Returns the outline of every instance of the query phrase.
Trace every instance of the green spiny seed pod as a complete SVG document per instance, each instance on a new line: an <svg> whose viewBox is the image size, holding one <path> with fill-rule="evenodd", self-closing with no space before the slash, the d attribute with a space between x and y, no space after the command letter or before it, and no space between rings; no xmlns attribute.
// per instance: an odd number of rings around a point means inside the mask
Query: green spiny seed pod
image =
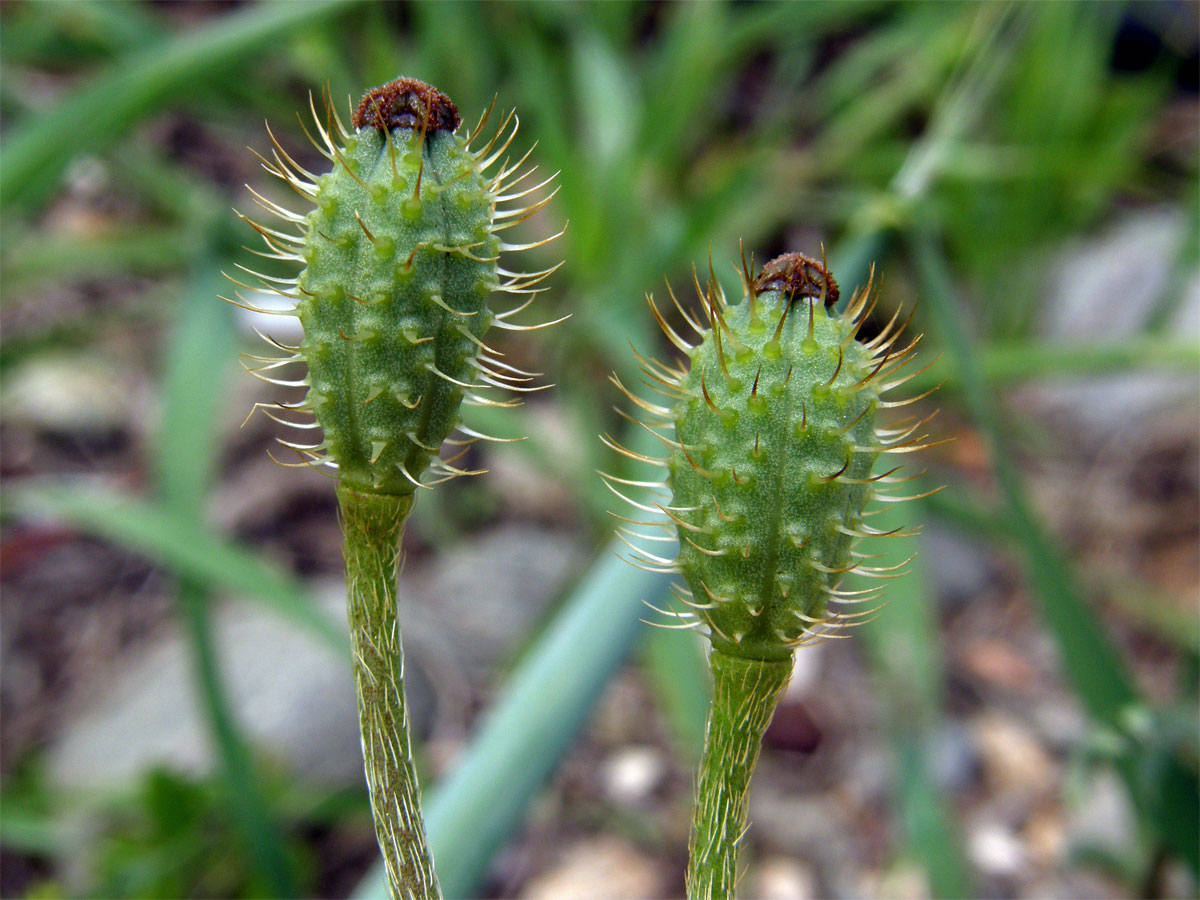
<svg viewBox="0 0 1200 900"><path fill-rule="evenodd" d="M636 563L683 576L688 586L675 594L688 610L671 613L683 627L700 629L711 641L714 696L697 788L688 883L689 897L732 897L737 875L737 848L745 829L747 792L763 734L790 674L794 648L862 620L872 613L842 610L879 599L879 590L843 592L840 582L849 571L876 578L897 577L899 571L869 567L854 546L860 538L883 536L864 522L869 500L897 500L884 486L899 482L894 469L874 473L881 455L909 453L929 444L918 432L927 420L877 427L876 411L913 402L884 400L885 394L909 379L897 373L910 359L920 338L899 348L899 312L874 339L860 343L856 335L875 305L870 286L856 293L841 316L830 312L840 292L824 264L798 253L775 258L754 278L743 261L744 301L730 306L714 278L701 296L707 328L671 297L700 340L687 343L649 301L661 328L688 360L683 368L638 358L651 387L669 403L652 403L618 385L649 419L641 423L667 446L666 458L649 458L609 442L623 454L667 468L662 485L606 477L610 487L640 510L665 516L655 522L674 532L680 549L674 561L635 548ZM621 484L649 489L653 503L639 503L621 493ZM653 538L625 529L631 537Z"/></svg>
<svg viewBox="0 0 1200 900"><path fill-rule="evenodd" d="M405 496L424 486L421 476L432 469L434 482L469 473L438 457L440 449L456 428L462 436L452 443L462 447L484 437L461 425L460 405L514 405L485 395L494 387L526 392L533 375L504 363L482 340L491 327L528 330L505 321L518 309L494 313L487 304L493 292L528 295L557 267L538 272L516 273L499 266L499 254L542 244L515 245L504 242L500 233L536 213L554 194L526 207L502 209L502 204L528 196L548 183L513 189L534 171L519 172L525 158L492 174L486 172L505 155L516 132L517 118L510 113L482 149L471 149L471 137L485 125L490 109L471 136L458 135L459 113L446 95L415 79L401 78L366 93L352 116L353 130L347 130L330 105L325 124L313 109L317 148L332 162L332 171L318 176L299 166L274 139L273 160L263 160L266 168L314 204L303 216L258 196L260 204L295 230L283 231L252 222L275 258L304 264L297 279L261 279L263 287L292 300L305 333L297 348L273 343L288 355L264 360L252 371L275 384L308 387L306 398L296 404L262 404L280 421L301 429L321 427L323 439L309 444L281 441L312 465L335 470L343 485L363 491ZM294 363L308 366L303 379L280 379L267 374Z"/></svg>
<svg viewBox="0 0 1200 900"><path fill-rule="evenodd" d="M268 244L267 257L302 264L303 270L292 280L254 274L265 288L292 301L305 333L298 347L270 340L284 357L255 357L254 375L277 385L308 388L298 403L257 403L272 419L304 431L321 429L322 439L306 444L280 440L308 465L336 472L346 568L349 618L366 778L391 896L407 898L441 896L423 825L403 684L403 662L395 601L400 539L418 488L472 472L454 465L472 443L486 437L461 424L462 404L513 406L516 402L486 397L493 388L527 392L534 375L507 364L482 340L490 327L531 330L506 321L530 302L496 313L487 304L493 292L530 296L555 268L522 274L499 266L499 253L537 246L508 244L499 234L536 213L553 195L526 207L502 208L548 184L519 187L535 170L520 171L528 156L487 173L506 153L518 126L510 113L482 149L472 149L470 137L458 135L459 112L444 94L416 79L401 78L365 93L347 130L328 102L324 124L311 103L319 150L333 167L319 176L300 166L277 142L264 167L314 204L307 214L294 213L256 194L261 206L284 221L283 230L247 220ZM307 366L302 378L277 378L278 371L294 365ZM461 449L450 460L440 457L444 443ZM238 293L238 304L262 313ZM472 134L484 128L490 108Z"/></svg>
<svg viewBox="0 0 1200 900"><path fill-rule="evenodd" d="M839 287L820 262L799 254L786 254L767 264L755 279L745 273L745 301L731 306L714 280L700 295L708 322L707 328L671 299L700 339L689 345L649 301L661 328L687 358L686 369L638 358L651 384L671 405L648 402L617 385L649 418L645 423L668 448L667 458L655 460L669 472L662 485L640 485L671 496L670 504L633 505L666 514L681 546L676 561L642 555L640 561L684 575L690 626L701 628L720 652L749 659L787 660L796 646L852 621L854 613L833 612L830 605L863 602L863 597L844 595L837 586L848 571L881 577L891 574L865 565L853 546L859 538L881 536L864 522L864 508L871 499L891 500L882 487L899 481L894 470L872 474L880 455L907 453L928 445L916 433L929 419L876 429L876 411L913 402L884 400L883 395L909 379L896 374L910 359L920 338L897 350L903 327L898 313L876 337L863 344L855 336L875 304L870 287L856 293L841 316L828 310L839 298ZM648 458L617 448L638 460Z"/></svg>

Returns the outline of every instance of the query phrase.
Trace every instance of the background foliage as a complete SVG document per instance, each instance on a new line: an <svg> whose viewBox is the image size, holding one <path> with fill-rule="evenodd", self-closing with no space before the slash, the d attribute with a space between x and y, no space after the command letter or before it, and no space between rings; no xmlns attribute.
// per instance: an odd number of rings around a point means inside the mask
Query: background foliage
<svg viewBox="0 0 1200 900"><path fill-rule="evenodd" d="M595 556L550 620L536 627L454 766L441 773L429 806L430 834L450 896L499 889L487 873L633 646L682 771L691 765L705 698L695 647L676 635L644 632L640 602L665 594L665 583L610 559L608 499L594 470L619 466L595 435L624 433L606 374L637 382L630 346L667 354L642 298L666 277L679 290L709 258L730 289L739 239L760 261L786 249L827 250L843 290L865 281L871 261L884 286L880 316L921 298L914 328L928 334L922 390L944 381L936 434L958 438L929 461L928 485L949 485L898 522L928 520L981 541L1014 576L986 593L1032 604L1063 684L1090 723L1069 754L1072 772L1104 767L1118 774L1136 815L1136 840L1116 851L1064 854L1056 866L1106 872L1108 888L1135 896L1194 890L1197 867L1197 584L1194 552L1168 566L1150 543L1130 564L1096 572L1089 494L1102 480L1103 446L1129 434L1088 439L1029 400L1032 383L1059 375L1102 390L1127 370L1183 373L1185 391L1155 387L1149 396L1186 434L1167 463L1146 462L1150 512L1183 517L1172 537L1195 538L1196 334L1182 330L1197 281L1196 9L1176 4L826 3L219 3L47 2L5 3L0 41L2 261L5 649L38 637L38 615L94 608L128 621L127 589L96 590L67 568L44 582L29 578L62 547L98 540L154 565L154 595L173 599L218 763L211 779L155 770L128 791L65 796L42 776L38 748L61 724L52 714L3 741L4 895L207 896L345 894L370 859L369 844L332 879L328 835L363 830L364 797L305 784L277 768L271 747L253 747L223 688L213 600L261 604L338 653L343 639L314 604L311 560L270 558L214 501L249 452L261 456L271 430L259 422L234 435L246 406L225 374L254 338L217 297L251 235L228 210L251 206L242 184L274 191L243 146L266 147L263 117L302 163L314 165L294 117L313 89L342 99L402 73L426 79L455 98L467 121L493 99L516 108L543 172L560 171L561 192L527 234L569 219L567 234L542 257L567 261L538 305L544 318L571 313L567 323L511 346L559 384L516 415L477 415L475 427L531 439L493 451L498 463L529 467L557 491L553 519L568 522ZM945 797L932 741L956 715L941 642L964 613L938 601L924 556L879 619L858 633L890 755L887 856L912 864L920 892L949 897L1005 890L964 847L969 790ZM1102 297L1151 291L1137 313L1053 309L1092 270L1064 269L1064 253L1145 210L1176 223L1156 255L1134 242L1100 272ZM513 491L492 475L424 497L409 540L439 550L469 541L479 525L520 516ZM37 658L46 670L93 676L52 642ZM6 715L21 704L11 666L4 677ZM331 485L320 528L335 534ZM298 525L280 514L268 526L289 535ZM1054 506L1032 485L1060 488ZM1014 606L993 612L1002 631ZM96 826L72 830L82 810Z"/></svg>

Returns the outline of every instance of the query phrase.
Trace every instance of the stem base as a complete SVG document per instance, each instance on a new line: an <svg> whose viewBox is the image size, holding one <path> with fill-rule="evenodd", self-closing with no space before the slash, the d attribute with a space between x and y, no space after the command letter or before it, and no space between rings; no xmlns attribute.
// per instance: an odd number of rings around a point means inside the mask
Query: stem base
<svg viewBox="0 0 1200 900"><path fill-rule="evenodd" d="M399 543L414 497L363 493L339 484L338 495L344 539L348 612L365 770L377 839L383 856L391 897L408 899L441 897L423 824L419 789L410 743L410 729L403 684L403 658L396 612L396 581L400 558Z"/></svg>
<svg viewBox="0 0 1200 900"><path fill-rule="evenodd" d="M766 661L734 657L714 649L709 659L713 677L713 697L707 725L704 751L697 778L687 877L687 896L692 900L734 897L737 883L739 847L746 831L750 780L760 752L762 738L792 672L792 659Z"/></svg>

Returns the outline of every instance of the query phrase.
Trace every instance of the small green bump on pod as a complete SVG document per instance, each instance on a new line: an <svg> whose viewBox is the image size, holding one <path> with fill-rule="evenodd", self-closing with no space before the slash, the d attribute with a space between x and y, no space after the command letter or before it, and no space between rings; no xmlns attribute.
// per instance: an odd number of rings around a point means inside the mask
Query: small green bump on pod
<svg viewBox="0 0 1200 900"><path fill-rule="evenodd" d="M422 201L418 197L414 195L405 200L401 205L401 212L404 219L410 223L415 223L421 219L423 207Z"/></svg>
<svg viewBox="0 0 1200 900"><path fill-rule="evenodd" d="M373 251L379 260L389 260L395 255L396 242L391 238L381 234L376 240L373 246Z"/></svg>

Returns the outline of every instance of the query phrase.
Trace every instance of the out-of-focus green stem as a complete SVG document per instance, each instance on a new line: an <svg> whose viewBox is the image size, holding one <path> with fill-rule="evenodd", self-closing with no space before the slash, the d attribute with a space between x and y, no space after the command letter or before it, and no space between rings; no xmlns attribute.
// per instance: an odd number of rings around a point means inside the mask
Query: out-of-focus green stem
<svg viewBox="0 0 1200 900"><path fill-rule="evenodd" d="M413 497L363 493L339 484L338 495L344 540L348 613L365 771L378 842L384 860L390 894L394 898L425 898L441 896L427 842L410 739L410 727L404 691L401 636L396 613L396 581L400 557L399 542L413 504Z"/></svg>
<svg viewBox="0 0 1200 900"><path fill-rule="evenodd" d="M281 896L297 896L300 889L293 866L286 853L281 834L262 795L254 768L252 755L233 717L219 671L206 590L195 582L185 579L179 585L178 604L191 652L198 694L205 712L205 719L219 753L231 807L245 834L249 850L274 891Z"/></svg>

